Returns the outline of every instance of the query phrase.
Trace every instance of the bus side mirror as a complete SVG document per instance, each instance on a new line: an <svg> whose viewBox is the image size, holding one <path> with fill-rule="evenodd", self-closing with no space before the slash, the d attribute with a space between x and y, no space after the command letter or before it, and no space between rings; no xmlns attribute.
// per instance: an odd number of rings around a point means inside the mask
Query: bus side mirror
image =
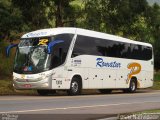
<svg viewBox="0 0 160 120"><path fill-rule="evenodd" d="M11 49L18 46L18 44L10 44L10 45L6 47L6 57L9 57L10 51Z"/></svg>
<svg viewBox="0 0 160 120"><path fill-rule="evenodd" d="M65 42L62 40L53 40L55 41L51 41L48 45L48 48L47 53L50 54L52 53L53 47L54 46L59 43Z"/></svg>

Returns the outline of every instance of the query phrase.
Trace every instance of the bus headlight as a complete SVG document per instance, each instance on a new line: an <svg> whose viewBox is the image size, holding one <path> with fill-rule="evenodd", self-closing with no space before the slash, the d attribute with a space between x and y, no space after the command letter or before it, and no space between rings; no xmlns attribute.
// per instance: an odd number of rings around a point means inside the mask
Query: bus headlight
<svg viewBox="0 0 160 120"><path fill-rule="evenodd" d="M41 86L46 87L50 86L49 85L48 83L45 83Z"/></svg>

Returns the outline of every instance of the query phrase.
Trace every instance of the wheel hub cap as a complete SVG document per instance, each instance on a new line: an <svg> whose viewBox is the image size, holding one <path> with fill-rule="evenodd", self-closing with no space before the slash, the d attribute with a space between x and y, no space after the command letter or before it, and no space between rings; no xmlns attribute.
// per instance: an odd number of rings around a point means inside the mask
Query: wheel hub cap
<svg viewBox="0 0 160 120"><path fill-rule="evenodd" d="M78 83L77 82L73 82L72 85L72 90L75 92L79 91L78 90Z"/></svg>

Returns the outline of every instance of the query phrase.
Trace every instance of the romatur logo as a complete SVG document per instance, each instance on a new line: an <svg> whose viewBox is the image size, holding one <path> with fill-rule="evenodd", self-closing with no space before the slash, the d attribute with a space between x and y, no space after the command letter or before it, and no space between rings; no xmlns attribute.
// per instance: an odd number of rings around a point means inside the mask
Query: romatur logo
<svg viewBox="0 0 160 120"><path fill-rule="evenodd" d="M121 67L121 63L115 62L117 61L110 62L106 62L102 59L104 58L97 58L96 60L97 62L96 67L106 67L110 68L108 67L113 68L120 68Z"/></svg>

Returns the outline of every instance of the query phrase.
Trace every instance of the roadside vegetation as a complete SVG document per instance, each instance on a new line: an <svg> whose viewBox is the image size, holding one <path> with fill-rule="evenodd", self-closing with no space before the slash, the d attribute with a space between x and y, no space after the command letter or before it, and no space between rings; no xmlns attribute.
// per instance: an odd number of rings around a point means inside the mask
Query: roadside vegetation
<svg viewBox="0 0 160 120"><path fill-rule="evenodd" d="M160 113L160 109L157 109L153 110L149 110L138 112L139 113Z"/></svg>
<svg viewBox="0 0 160 120"><path fill-rule="evenodd" d="M160 90L160 72L156 72L158 73L155 73L154 78L154 83L152 89L159 90Z"/></svg>
<svg viewBox="0 0 160 120"><path fill-rule="evenodd" d="M12 80L0 80L0 95L36 95L36 91L32 90L16 90L14 89L12 84Z"/></svg>
<svg viewBox="0 0 160 120"><path fill-rule="evenodd" d="M122 119L133 120L131 119L139 120L143 119L144 120L148 119L151 120L159 120L160 116L160 109L155 109L151 110L147 110L136 112L131 113L127 113L119 115L119 119L117 120L124 120Z"/></svg>

